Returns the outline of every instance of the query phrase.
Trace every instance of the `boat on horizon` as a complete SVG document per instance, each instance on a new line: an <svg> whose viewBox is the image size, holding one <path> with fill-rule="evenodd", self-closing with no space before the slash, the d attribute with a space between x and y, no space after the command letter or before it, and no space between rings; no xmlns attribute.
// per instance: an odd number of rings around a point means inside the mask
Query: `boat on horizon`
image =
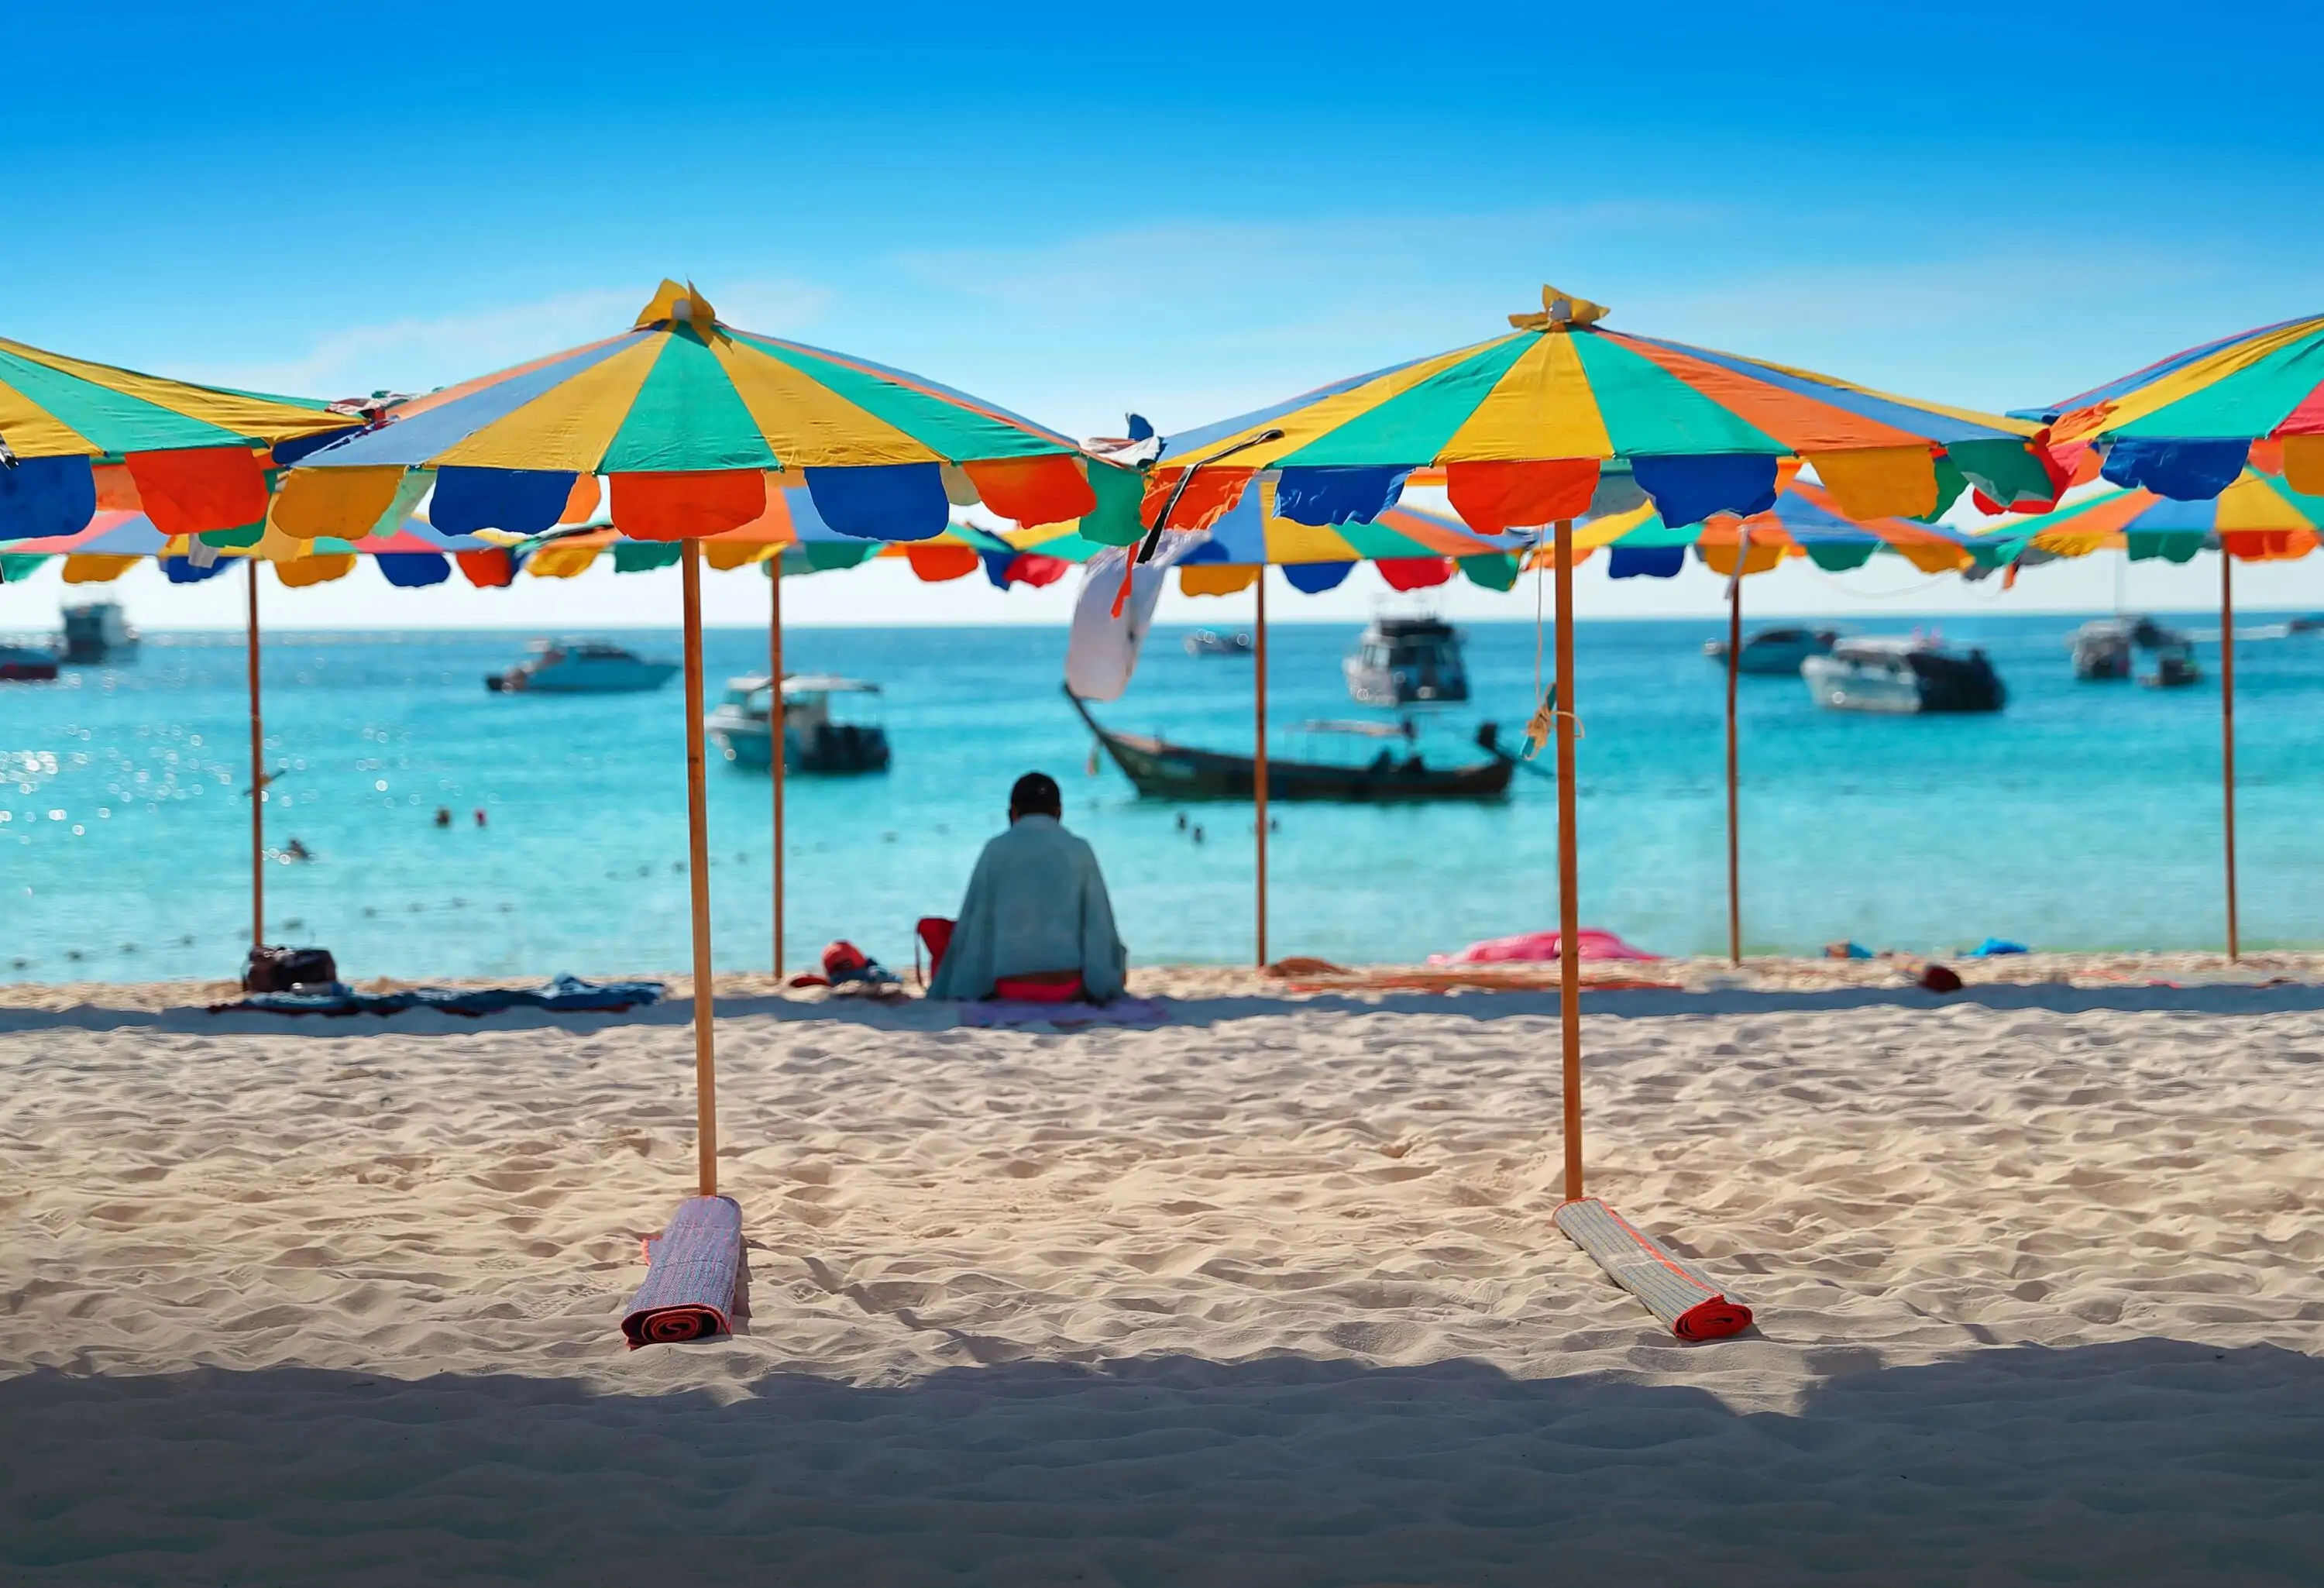
<svg viewBox="0 0 2324 1588"><path fill-rule="evenodd" d="M59 673L59 661L54 650L0 642L0 681L47 681L55 679Z"/></svg>
<svg viewBox="0 0 2324 1588"><path fill-rule="evenodd" d="M534 641L530 647L533 653L527 660L500 673L485 675L485 687L492 693L595 694L641 692L658 689L679 670L678 663L646 660L622 647L602 641Z"/></svg>
<svg viewBox="0 0 2324 1588"><path fill-rule="evenodd" d="M2132 676L2134 646L2129 621L2118 617L2086 622L2070 639L2073 678L2082 681L2126 681Z"/></svg>
<svg viewBox="0 0 2324 1588"><path fill-rule="evenodd" d="M1195 630L1184 637L1183 645L1187 655L1194 657L1242 655L1251 654L1255 648L1254 636L1248 631L1230 632L1204 628Z"/></svg>
<svg viewBox="0 0 2324 1588"><path fill-rule="evenodd" d="M1743 640L1735 669L1740 674L1764 676L1790 676L1798 674L1803 662L1811 656L1828 655L1841 636L1831 629L1813 630L1798 626L1764 628ZM1706 641L1702 650L1709 660L1724 664L1729 648L1725 640Z"/></svg>
<svg viewBox="0 0 2324 1588"><path fill-rule="evenodd" d="M61 612L62 627L57 660L66 665L85 666L133 659L139 647L139 633L125 619L123 607L116 602L99 599L64 607Z"/></svg>
<svg viewBox="0 0 2324 1588"><path fill-rule="evenodd" d="M2144 687L2164 688L2190 687L2201 681L2203 674L2195 660L2191 640L2166 629L2164 641L2153 647L2155 668L2153 672L2141 675L2138 681Z"/></svg>
<svg viewBox="0 0 2324 1588"><path fill-rule="evenodd" d="M2153 688L2181 688L2199 682L2203 675L2194 659L2190 637L2148 616L2116 616L2091 620L2080 627L2070 640L2073 677L2081 681L2125 681L2134 676L2135 652L2141 649L2154 653L2156 666L2153 672L2139 676L2138 682Z"/></svg>
<svg viewBox="0 0 2324 1588"><path fill-rule="evenodd" d="M882 690L877 683L828 675L788 675L782 681L785 769L802 772L852 774L885 772L892 763L890 743L872 709ZM724 697L705 717L706 731L729 763L744 770L772 771L771 679L762 673L729 679Z"/></svg>
<svg viewBox="0 0 2324 1588"><path fill-rule="evenodd" d="M2006 705L2006 690L1984 651L1974 648L1960 655L1946 650L1939 638L1917 634L1910 636L1854 636L1840 639L1830 654L1807 658L1800 672L1812 697L1827 708L1895 715L1996 712Z"/></svg>
<svg viewBox="0 0 2324 1588"><path fill-rule="evenodd" d="M1360 634L1354 651L1343 660L1342 669L1350 694L1360 704L1386 706L1461 703L1470 699L1462 652L1462 637L1452 625L1437 617L1425 616L1376 616Z"/></svg>
<svg viewBox="0 0 2324 1588"><path fill-rule="evenodd" d="M1339 732L1367 739L1403 741L1405 752L1385 744L1368 762L1349 764L1268 757L1268 795L1273 800L1395 803L1458 799L1494 799L1507 795L1517 758L1499 747L1496 724L1480 725L1474 741L1490 758L1483 762L1448 767L1428 767L1417 748L1410 724L1305 724L1309 732ZM1177 744L1156 736L1116 733L1100 725L1083 700L1067 688L1066 697L1105 752L1144 798L1184 800L1251 799L1256 789L1256 758Z"/></svg>

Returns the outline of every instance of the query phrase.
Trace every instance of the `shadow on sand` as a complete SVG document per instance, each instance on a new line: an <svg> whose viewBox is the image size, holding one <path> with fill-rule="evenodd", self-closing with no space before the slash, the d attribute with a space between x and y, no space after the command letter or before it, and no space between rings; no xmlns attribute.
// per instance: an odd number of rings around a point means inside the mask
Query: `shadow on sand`
<svg viewBox="0 0 2324 1588"><path fill-rule="evenodd" d="M1656 1018L1849 1011L1865 1008L2036 1010L2069 1014L2101 1011L2242 1015L2324 1011L2324 984L2099 987L2004 983L1972 985L1946 995L1906 986L1796 991L1612 989L1584 992L1583 1011L1593 1017ZM623 1025L683 1027L693 1019L690 1001L679 998L613 1014L517 1009L473 1019L419 1009L386 1017L297 1015L235 1011L213 1013L197 1006L155 1011L89 1004L60 1010L0 1008L0 1034L68 1029L96 1030L143 1029L189 1035L360 1036L369 1034L460 1034L483 1029L551 1029L586 1033ZM1163 1000L1174 1026L1191 1027L1311 1011L1357 1015L1379 1013L1424 1014L1480 1021L1555 1016L1560 1000L1554 991L1443 993L1392 992L1367 999L1329 992L1294 1000L1259 995ZM957 1024L954 1006L912 998L888 1002L853 999L810 1002L769 996L719 997L718 1018L761 1017L788 1021L857 1023L893 1029L947 1029Z"/></svg>
<svg viewBox="0 0 2324 1588"><path fill-rule="evenodd" d="M550 1377L447 1375L415 1381L300 1367L93 1379L45 1371L0 1381L0 1574L12 1583L2317 1583L2324 1571L2324 1364L2291 1351L2146 1340L2065 1349L1995 1348L1933 1365L1884 1369L1841 1350L1808 1362L1821 1378L1796 1411L1739 1413L1702 1390L1584 1379L1517 1380L1469 1361L1397 1369L1283 1355L1234 1362L1147 1356L1084 1366L1019 1360L874 1389L783 1371L706 1390L602 1395ZM657 1357L628 1358L650 1382Z"/></svg>

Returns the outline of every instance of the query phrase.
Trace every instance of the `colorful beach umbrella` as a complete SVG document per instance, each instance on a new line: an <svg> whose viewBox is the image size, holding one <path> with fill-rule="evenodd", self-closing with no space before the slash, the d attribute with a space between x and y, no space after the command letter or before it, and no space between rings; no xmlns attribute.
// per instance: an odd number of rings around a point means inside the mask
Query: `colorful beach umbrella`
<svg viewBox="0 0 2324 1588"><path fill-rule="evenodd" d="M1303 524L1370 522L1395 503L1414 470L1443 468L1452 509L1477 533L1555 524L1556 700L1545 702L1557 748L1562 942L1579 941L1572 605L1572 524L1616 492L1644 494L1669 525L1687 526L1722 512L1749 515L1773 510L1786 471L1810 466L1848 518L1934 518L1969 485L1997 507L2051 505L2061 485L2039 423L1915 402L1793 368L1609 329L1604 307L1545 286L1541 311L1510 316L1511 332L1468 347L1357 376L1276 406L1172 438L1149 474L1146 500L1148 551L1163 529L1202 527L1231 510L1260 473L1276 476L1278 512ZM1561 958L1565 1191L1570 1199L1582 1196L1578 956Z"/></svg>
<svg viewBox="0 0 2324 1588"><path fill-rule="evenodd" d="M1443 584L1458 567L1489 587L1507 589L1515 582L1514 539L1480 537L1454 519L1399 506L1386 507L1370 521L1323 526L1301 523L1277 512L1279 485L1265 479L1206 526L1206 542L1177 559L1181 586L1188 595L1226 594L1252 586L1263 567L1280 567L1293 588L1314 595L1339 586L1360 563L1375 563L1391 587L1407 590Z"/></svg>
<svg viewBox="0 0 2324 1588"><path fill-rule="evenodd" d="M1859 522L1844 514L1831 492L1798 478L1783 488L1772 510L1747 516L1721 514L1697 525L1673 530L1647 507L1591 523L1582 533L1611 547L1611 577L1675 576L1690 542L1704 565L1729 578L1724 710L1729 962L1739 965L1742 958L1740 872L1738 706L1744 578L1771 570L1787 558L1803 557L1823 571L1836 573L1860 568L1880 552L1900 555L1923 574L1969 571L1996 562L1992 549L1974 536L1949 525L1886 516Z"/></svg>
<svg viewBox="0 0 2324 1588"><path fill-rule="evenodd" d="M361 537L423 485L438 530L533 534L590 517L603 475L610 485L610 520L630 540L682 542L685 681L700 1197L716 1196L714 1028L700 621L700 543L755 523L775 510L767 487L770 472L804 485L821 520L839 532L873 540L921 540L944 532L954 503L979 500L999 516L1043 523L1106 514L1135 520L1138 476L1090 457L1067 438L981 401L898 369L727 326L693 285L665 281L629 328L611 337L404 402L376 430L308 457L290 471L270 522L292 538Z"/></svg>
<svg viewBox="0 0 2324 1588"><path fill-rule="evenodd" d="M440 583L449 575L450 559L477 553L500 554L490 542L475 537L445 535L420 520L411 519L393 533L351 541L336 539L221 547L199 546L197 537L164 535L144 512L99 512L86 529L76 534L13 542L4 557L19 569L7 576L14 582L52 558L64 558L66 583L111 583L146 558L158 561L172 583L194 583L225 573L241 559L273 565L282 584L294 586L326 582L353 570L357 557L372 559L390 585L412 588Z"/></svg>
<svg viewBox="0 0 2324 1588"><path fill-rule="evenodd" d="M771 476L766 489L766 510L752 522L705 539L699 543L704 559L719 570L761 566L769 571L769 677L783 678L782 578L855 567L877 558L901 558L919 578L931 582L965 577L982 568L995 585L1050 583L1067 570L1064 559L1030 552L1011 542L1057 538L1055 531L993 532L954 522L936 537L908 542L883 542L842 534L825 522L807 487L780 485ZM684 553L681 545L630 539L610 522L592 523L523 541L500 554L535 577L571 577L609 555L618 574L667 568ZM779 979L785 963L786 761L780 752L770 756L772 849L772 964Z"/></svg>
<svg viewBox="0 0 2324 1588"><path fill-rule="evenodd" d="M1988 533L2012 559L2028 548L2066 557L2116 547L2132 561L2157 557L2182 563L2207 548L2220 551L2220 658L2224 911L2228 957L2240 957L2235 781L2235 564L2298 559L2315 548L2324 516L2324 438L2296 427L2324 422L2324 403L2309 395L2324 378L2324 319L2298 322L2194 350L2085 398L2059 423L2070 446L2095 449L2107 477L2124 485L2038 516L1998 524ZM2256 432L2264 422L2267 431L2237 439L2201 433L2240 427ZM2281 466L2281 477L2251 466L2262 462Z"/></svg>
<svg viewBox="0 0 2324 1588"><path fill-rule="evenodd" d="M1221 596L1254 590L1254 718L1255 949L1259 965L1269 963L1268 701L1269 678L1266 568L1279 567L1286 583L1305 594L1320 594L1342 585L1359 562L1372 562L1393 589L1410 590L1442 585L1459 568L1487 586L1506 591L1515 583L1517 559L1498 540L1478 536L1460 523L1400 507L1384 507L1370 522L1319 526L1297 522L1277 512L1277 482L1264 478L1204 526L1202 543L1175 560L1181 589L1190 596ZM1075 537L1081 560L1107 549L1084 534Z"/></svg>
<svg viewBox="0 0 2324 1588"><path fill-rule="evenodd" d="M2234 485L2249 463L2284 475L2299 493L2324 496L2324 316L2310 316L2246 332L2182 351L2116 381L2029 413L2026 418L2052 422L2052 446L2069 467L2089 454L2097 455L2105 479L2175 500L2207 500Z"/></svg>
<svg viewBox="0 0 2324 1588"><path fill-rule="evenodd" d="M1773 507L1784 463L1805 460L1850 517L1934 517L1969 484L1999 506L2050 504L2058 488L2035 422L1914 402L1801 370L1605 328L1603 307L1545 288L1543 312L1510 316L1512 332L1466 348L1357 376L1281 404L1173 438L1148 480L1148 523L1167 503L1170 527L1196 527L1228 509L1259 472L1276 474L1282 515L1312 525L1370 521L1395 501L1411 470L1442 466L1455 512L1480 534L1582 517L1590 511L1604 465L1625 460L1667 522L1683 526L1723 512L1751 513Z"/></svg>
<svg viewBox="0 0 2324 1588"><path fill-rule="evenodd" d="M143 511L168 535L239 528L261 521L267 512L267 465L290 462L304 448L354 431L364 420L320 402L272 397L180 382L63 355L0 337L0 542L73 534L87 526L100 509Z"/></svg>
<svg viewBox="0 0 2324 1588"><path fill-rule="evenodd" d="M449 531L540 532L587 513L570 511L577 494L595 502L597 475L610 480L610 518L632 540L696 540L750 524L770 511L766 475L775 470L806 486L825 522L842 533L874 540L920 540L943 532L954 501L980 500L999 516L1041 523L1135 510L1136 475L1090 458L1068 438L902 370L725 326L694 289L666 281L627 332L404 402L377 430L309 457L290 475L274 522L298 538L365 533L421 470L432 478L431 522Z"/></svg>
<svg viewBox="0 0 2324 1588"><path fill-rule="evenodd" d="M2209 500L2181 501L2144 489L2109 488L2043 514L2006 520L1982 531L1975 539L1990 546L1989 557L2006 562L2030 548L2061 557L2078 557L2106 549L2119 550L2133 561L2158 559L2183 564L2202 549L2219 549L2245 562L2295 559L2315 549L2319 531L2324 531L2324 497L2294 491L2288 480L2247 468L2231 484Z"/></svg>
<svg viewBox="0 0 2324 1588"><path fill-rule="evenodd" d="M2282 475L2292 493L2324 496L2324 315L2289 320L2188 349L2115 382L2034 412L2034 419L2054 420L2051 440L2062 466L2080 470L2094 456L2105 478L2116 485L2181 502L2205 502L2237 487L2248 466ZM2221 684L2227 934L2229 959L2239 957L2234 792L2234 553L2220 559Z"/></svg>

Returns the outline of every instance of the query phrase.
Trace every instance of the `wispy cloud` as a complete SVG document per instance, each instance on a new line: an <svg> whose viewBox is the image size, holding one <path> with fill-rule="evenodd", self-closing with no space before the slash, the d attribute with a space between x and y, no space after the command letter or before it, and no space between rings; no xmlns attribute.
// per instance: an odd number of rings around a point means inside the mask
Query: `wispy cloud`
<svg viewBox="0 0 2324 1588"><path fill-rule="evenodd" d="M573 291L532 302L509 304L439 317L411 317L333 331L295 358L233 368L215 377L255 389L334 398L386 389L425 391L613 334L629 324L640 304L640 292L633 287ZM772 332L805 330L832 301L830 292L809 282L770 280L727 283L714 301L723 319L748 328Z"/></svg>
<svg viewBox="0 0 2324 1588"><path fill-rule="evenodd" d="M1532 308L1545 279L1586 293L1623 273L1613 262L1632 249L1670 252L1731 218L1723 208L1696 204L1620 202L1463 212L1401 206L1365 213L1252 219L1180 218L1070 235L1042 245L916 249L893 256L893 268L956 310L987 346L1004 337L1039 353L1039 367L1010 372L1028 409L1067 425L1111 425L1122 405L1136 405L1167 429L1217 418L1364 368L1494 335L1508 312Z"/></svg>

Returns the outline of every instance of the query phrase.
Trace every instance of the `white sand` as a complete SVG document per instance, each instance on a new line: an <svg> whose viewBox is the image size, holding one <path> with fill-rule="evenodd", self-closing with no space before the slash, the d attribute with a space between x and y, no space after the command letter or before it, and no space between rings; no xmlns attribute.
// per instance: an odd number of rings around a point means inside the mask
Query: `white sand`
<svg viewBox="0 0 2324 1588"><path fill-rule="evenodd" d="M615 1331L648 1233L692 1184L691 1039L677 1016L546 1024L0 1011L0 1581L146 1583L2278 1583L2324 1582L2324 990L2171 994L2161 1008L2086 1008L2107 995L2033 986L1946 1003L1877 992L1601 995L1587 1019L1592 1189L1723 1278L1760 1313L1757 1337L1681 1347L1548 1226L1558 1192L1556 1024L1538 995L1190 1002L1171 1029L1067 1034L944 1030L938 1011L770 1005L721 1022L725 1186L744 1206L753 1273L752 1332L727 1343L625 1353Z"/></svg>

